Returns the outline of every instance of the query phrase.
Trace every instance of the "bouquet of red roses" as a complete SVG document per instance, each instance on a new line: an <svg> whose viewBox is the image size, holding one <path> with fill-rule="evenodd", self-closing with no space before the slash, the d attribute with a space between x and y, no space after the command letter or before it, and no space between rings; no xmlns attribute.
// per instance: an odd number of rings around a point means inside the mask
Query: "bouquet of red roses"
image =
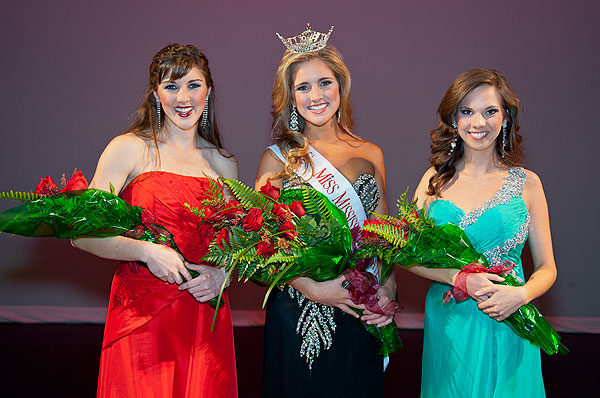
<svg viewBox="0 0 600 398"><path fill-rule="evenodd" d="M346 272L351 283L358 281L351 291L351 298L358 304L364 303L370 305L369 309L390 315L396 312L397 303L392 303L384 309L380 308L375 297L379 285L376 279L365 284L365 279L356 278L353 262L353 250L352 235L343 212L315 189L307 187L282 191L268 183L257 192L236 180L227 179L222 182L229 187L237 200L226 201L222 192L216 192L205 200L200 208L189 208L203 222L207 222L220 231L203 260L223 265L229 278L234 271L238 271L238 280L249 280L269 288L265 297L264 305L272 289L303 275L317 281L322 281L334 279ZM370 332L382 342L382 351L386 355L399 349L401 345L396 327L394 323L380 329L372 325L365 325Z"/></svg>
<svg viewBox="0 0 600 398"><path fill-rule="evenodd" d="M395 217L378 214L376 220L366 222L363 227L364 239L360 244L362 250L356 254L360 257L377 255L387 263L409 267L415 265L419 265L429 268L438 268L459 269L465 273L482 272L495 273L503 277L504 281L498 283L510 286L518 286L523 285L510 272L514 266L507 262L491 267L484 255L475 250L465 232L459 227L451 223L436 226L434 220L426 215L424 209L417 209L417 201L408 202L405 192L398 201L399 216ZM522 306L504 321L516 334L542 349L550 355L557 353L565 354L569 351L560 341L560 336L532 303ZM455 287L444 294L444 303L452 299L463 300L469 297L464 291Z"/></svg>
<svg viewBox="0 0 600 398"><path fill-rule="evenodd" d="M34 192L0 192L0 198L18 200L25 203L0 213L0 231L28 237L53 237L61 239L68 239L80 237L108 237L121 235L137 239L165 245L179 251L170 232L156 222L156 218L148 211L138 206L132 206L112 192L88 188L87 180L80 171L76 170L67 182L63 174L62 181L62 189L58 188L51 177L42 178ZM209 300L212 305L218 307L218 299ZM193 277L199 276L195 270L189 270ZM213 189L219 190L221 186L217 186Z"/></svg>

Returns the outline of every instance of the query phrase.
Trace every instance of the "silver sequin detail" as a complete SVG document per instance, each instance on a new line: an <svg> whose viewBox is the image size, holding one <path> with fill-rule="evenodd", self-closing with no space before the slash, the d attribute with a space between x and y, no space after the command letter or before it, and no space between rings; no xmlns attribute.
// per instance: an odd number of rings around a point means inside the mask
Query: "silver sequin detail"
<svg viewBox="0 0 600 398"><path fill-rule="evenodd" d="M527 240L530 221L530 217L528 214L525 221L520 227L518 232L511 238L506 240L502 244L484 252L483 254L488 261L490 266L498 265L503 261L503 257L507 255L510 251ZM514 276L518 279L520 283L523 283L522 279L518 277L513 269L511 273Z"/></svg>
<svg viewBox="0 0 600 398"><path fill-rule="evenodd" d="M500 204L506 204L514 197L519 197L522 192L526 174L522 168L510 168L506 177L506 182L494 196L493 198L487 201L479 208L463 216L458 226L463 230L470 225L476 222L483 213L492 208Z"/></svg>
<svg viewBox="0 0 600 398"><path fill-rule="evenodd" d="M289 286L286 288L291 298L297 300L298 304L302 311L296 326L296 332L302 336L302 343L300 349L300 356L305 358L309 368L311 370L315 358L318 357L322 349L327 350L332 346L333 340L333 334L336 329L336 325L334 321L334 308L329 306L316 303L309 300L298 291Z"/></svg>
<svg viewBox="0 0 600 398"><path fill-rule="evenodd" d="M302 343L300 349L300 356L305 358L310 370L312 370L314 359L318 357L321 351L329 349L333 343L333 336L337 326L334 320L334 307L312 302L299 292L288 285L285 288L292 299L296 299L298 304L302 311L296 326L296 332L302 336ZM376 180L371 174L366 173L359 176L352 186L358 195L360 199L366 214L374 210L378 205L380 197ZM301 177L294 175L292 178L284 179L282 183L284 189L293 189L308 185Z"/></svg>
<svg viewBox="0 0 600 398"><path fill-rule="evenodd" d="M353 188L358 195L360 199L363 206L364 210L367 215L374 210L377 206L379 202L380 198L380 194L378 188L377 183L375 179L371 174L367 173L360 175L357 179L352 185Z"/></svg>

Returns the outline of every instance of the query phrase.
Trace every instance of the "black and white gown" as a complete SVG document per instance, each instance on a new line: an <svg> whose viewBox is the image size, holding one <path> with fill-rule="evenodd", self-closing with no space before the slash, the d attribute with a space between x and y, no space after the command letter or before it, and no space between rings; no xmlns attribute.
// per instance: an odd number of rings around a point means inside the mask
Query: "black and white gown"
<svg viewBox="0 0 600 398"><path fill-rule="evenodd" d="M309 300L298 291L287 285L282 290L276 289L272 292L267 305L265 323L263 369L263 397L300 397L304 398L311 397L319 398L326 397L383 397L383 357L378 355L379 343L351 316L336 308L316 303ZM363 174L352 185L360 198L366 214L374 210L378 203L380 195L374 177L369 174ZM283 181L284 189L297 187L306 183L298 179L292 179Z"/></svg>

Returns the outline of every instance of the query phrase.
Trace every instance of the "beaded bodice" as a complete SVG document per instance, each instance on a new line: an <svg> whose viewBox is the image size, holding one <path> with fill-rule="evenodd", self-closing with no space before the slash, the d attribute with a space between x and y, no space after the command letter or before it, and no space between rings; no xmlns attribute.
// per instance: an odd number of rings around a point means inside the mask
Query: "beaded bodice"
<svg viewBox="0 0 600 398"><path fill-rule="evenodd" d="M465 231L475 249L484 254L490 265L498 264L507 259L516 264L514 271L516 277L523 279L520 255L528 234L530 219L529 213L521 196L526 178L524 170L520 168L510 168L505 182L492 198L487 201L479 208L467 214L453 203L447 200L436 200L429 206L429 215L434 218L438 225L450 222L454 223Z"/></svg>

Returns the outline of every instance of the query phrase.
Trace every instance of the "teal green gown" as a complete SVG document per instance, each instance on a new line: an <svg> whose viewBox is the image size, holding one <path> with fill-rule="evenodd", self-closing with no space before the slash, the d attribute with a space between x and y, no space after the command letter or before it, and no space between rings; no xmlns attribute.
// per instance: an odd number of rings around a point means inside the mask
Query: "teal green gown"
<svg viewBox="0 0 600 398"><path fill-rule="evenodd" d="M421 397L427 398L464 397L482 398L519 397L544 397L545 393L541 370L540 349L519 337L504 323L496 321L478 309L475 299L469 298L461 302L442 303L442 296L451 286L433 281L427 295L425 305L425 319L421 390ZM519 168L511 168L502 188L480 208L468 214L449 201L439 200L432 202L429 208L429 215L435 219L437 224L454 223L465 231L475 248L486 256L491 265L509 260L516 264L515 275L523 281L523 272L520 256L528 234L529 214L521 195L525 178L525 172Z"/></svg>

